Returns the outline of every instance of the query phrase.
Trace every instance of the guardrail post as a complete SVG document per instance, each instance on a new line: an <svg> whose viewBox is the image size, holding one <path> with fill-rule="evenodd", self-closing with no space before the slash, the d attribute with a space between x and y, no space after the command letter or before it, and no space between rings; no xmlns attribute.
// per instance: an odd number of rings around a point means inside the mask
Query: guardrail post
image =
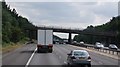
<svg viewBox="0 0 120 67"><path fill-rule="evenodd" d="M114 51L112 51L113 56L114 55Z"/></svg>
<svg viewBox="0 0 120 67"><path fill-rule="evenodd" d="M105 53L107 53L107 50L105 50Z"/></svg>
<svg viewBox="0 0 120 67"><path fill-rule="evenodd" d="M120 51L117 51L119 58L120 56Z"/></svg>
<svg viewBox="0 0 120 67"><path fill-rule="evenodd" d="M110 55L110 51L109 49L109 53Z"/></svg>
<svg viewBox="0 0 120 67"><path fill-rule="evenodd" d="M117 51L116 50L117 54L117 56L119 52Z"/></svg>
<svg viewBox="0 0 120 67"><path fill-rule="evenodd" d="M105 52L105 50L103 49L104 54Z"/></svg>
<svg viewBox="0 0 120 67"><path fill-rule="evenodd" d="M104 49L101 50L104 52Z"/></svg>

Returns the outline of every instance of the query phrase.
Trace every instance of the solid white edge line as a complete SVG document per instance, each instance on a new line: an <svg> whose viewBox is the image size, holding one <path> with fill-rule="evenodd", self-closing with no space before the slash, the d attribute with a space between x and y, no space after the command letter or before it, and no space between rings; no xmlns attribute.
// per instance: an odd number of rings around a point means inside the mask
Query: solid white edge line
<svg viewBox="0 0 120 67"><path fill-rule="evenodd" d="M28 66L32 59L34 55L37 50L37 48L36 48L27 62L28 63L24 66L27 67L28 67Z"/></svg>

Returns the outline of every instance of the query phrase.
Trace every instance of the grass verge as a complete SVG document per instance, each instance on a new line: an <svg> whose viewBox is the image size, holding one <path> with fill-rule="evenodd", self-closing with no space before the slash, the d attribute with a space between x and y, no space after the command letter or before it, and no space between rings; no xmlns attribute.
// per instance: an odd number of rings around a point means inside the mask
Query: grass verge
<svg viewBox="0 0 120 67"><path fill-rule="evenodd" d="M14 43L4 44L8 46L2 46L2 48L1 47L0 49L2 49L2 52L4 54L14 50L23 46L24 44L25 43L17 42L19 43Z"/></svg>

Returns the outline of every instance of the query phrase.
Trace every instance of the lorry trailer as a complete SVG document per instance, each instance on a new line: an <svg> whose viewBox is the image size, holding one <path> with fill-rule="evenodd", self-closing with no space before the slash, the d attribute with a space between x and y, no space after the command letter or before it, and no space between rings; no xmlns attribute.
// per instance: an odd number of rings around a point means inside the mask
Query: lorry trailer
<svg viewBox="0 0 120 67"><path fill-rule="evenodd" d="M40 52L48 52L52 53L53 49L53 30L40 30L36 31L38 32L37 36L38 34L37 38L38 42L37 46L37 50L38 54Z"/></svg>

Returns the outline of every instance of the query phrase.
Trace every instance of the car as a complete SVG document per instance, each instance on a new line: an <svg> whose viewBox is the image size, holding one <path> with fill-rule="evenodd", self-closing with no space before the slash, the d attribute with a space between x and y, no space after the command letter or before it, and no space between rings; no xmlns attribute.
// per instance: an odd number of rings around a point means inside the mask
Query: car
<svg viewBox="0 0 120 67"><path fill-rule="evenodd" d="M91 58L89 54L86 50L73 50L68 54L66 55L68 55L67 60L68 65L88 65L86 66L91 67Z"/></svg>
<svg viewBox="0 0 120 67"><path fill-rule="evenodd" d="M100 42L96 42L95 45L100 44L102 44Z"/></svg>
<svg viewBox="0 0 120 67"><path fill-rule="evenodd" d="M72 44L75 45L78 43L75 41L73 41Z"/></svg>
<svg viewBox="0 0 120 67"><path fill-rule="evenodd" d="M105 48L104 47L104 45L102 43L96 42L95 46L93 46L97 49Z"/></svg>
<svg viewBox="0 0 120 67"><path fill-rule="evenodd" d="M87 47L87 45L85 45L85 44L82 40L79 44L79 46L83 47Z"/></svg>
<svg viewBox="0 0 120 67"><path fill-rule="evenodd" d="M80 45L84 45L84 42L82 41L81 40Z"/></svg>
<svg viewBox="0 0 120 67"><path fill-rule="evenodd" d="M118 50L118 47L114 44L110 44L109 46L109 50L110 49Z"/></svg>

